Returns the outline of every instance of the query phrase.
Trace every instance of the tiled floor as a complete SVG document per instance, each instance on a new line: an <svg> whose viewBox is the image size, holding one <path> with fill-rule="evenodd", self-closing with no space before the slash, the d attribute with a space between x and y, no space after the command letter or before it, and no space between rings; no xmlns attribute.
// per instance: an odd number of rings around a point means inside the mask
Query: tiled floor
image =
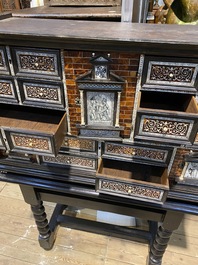
<svg viewBox="0 0 198 265"><path fill-rule="evenodd" d="M0 265L52 265L50 264L65 265L146 265L146 261L148 252L148 245L140 243L84 232L69 229L60 227L58 233L54 248L50 251L46 251L40 248L37 240L38 234L29 206L23 200L18 185L4 183L0 181ZM198 216L186 215L184 220L177 231L173 235L163 259L163 265L194 265L198 264ZM46 208L47 213L51 214L53 208L53 204L47 203ZM94 218L95 212L87 212L82 210L82 214Z"/></svg>

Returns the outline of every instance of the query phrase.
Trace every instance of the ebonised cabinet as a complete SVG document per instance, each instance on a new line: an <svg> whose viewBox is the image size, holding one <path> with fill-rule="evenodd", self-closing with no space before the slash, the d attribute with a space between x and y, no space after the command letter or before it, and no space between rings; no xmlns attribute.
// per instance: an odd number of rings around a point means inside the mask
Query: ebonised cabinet
<svg viewBox="0 0 198 265"><path fill-rule="evenodd" d="M178 228L184 213L197 214L198 188L196 177L192 178L186 177L185 173L190 162L197 163L197 143L198 115L197 99L198 41L196 33L196 26L184 26L180 35L181 26L118 23L107 22L70 21L47 19L30 19L11 17L0 20L0 168L1 172L0 180L19 184L26 202L30 204L39 229L39 242L44 249L51 249L55 239L55 228L66 221L72 225L76 222L65 217L63 211L67 205L110 211L146 219L150 222L150 236L144 235L150 243L149 265L162 265L162 257L173 230ZM89 230L103 233L108 230L117 237L122 235L118 232L103 224L97 226L87 221L77 222L77 228ZM49 224L46 218L42 202L47 200L59 203ZM127 230L129 234L138 236L138 232ZM161 226L157 227L159 221Z"/></svg>

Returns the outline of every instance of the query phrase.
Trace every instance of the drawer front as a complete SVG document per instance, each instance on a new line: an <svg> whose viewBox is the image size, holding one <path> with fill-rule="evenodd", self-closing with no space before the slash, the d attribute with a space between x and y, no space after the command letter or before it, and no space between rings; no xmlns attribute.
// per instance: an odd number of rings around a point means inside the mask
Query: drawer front
<svg viewBox="0 0 198 265"><path fill-rule="evenodd" d="M13 48L12 51L13 56L16 62L16 65L15 70L17 75L22 75L26 74L33 76L37 76L39 75L51 77L59 79L61 78L60 59L59 51L58 50L36 49L31 48L27 49L23 48Z"/></svg>
<svg viewBox="0 0 198 265"><path fill-rule="evenodd" d="M43 156L43 159L42 159L44 163L56 165L61 165L78 168L79 169L85 169L96 170L97 162L97 160L89 157L85 157L76 155L64 154L59 153L56 157L53 157Z"/></svg>
<svg viewBox="0 0 198 265"><path fill-rule="evenodd" d="M10 74L8 63L6 57L6 55L5 48L0 46L0 74Z"/></svg>
<svg viewBox="0 0 198 265"><path fill-rule="evenodd" d="M63 142L62 147L67 150L73 151L86 152L90 152L97 153L97 146L96 141L89 139L82 139L71 137L65 137Z"/></svg>
<svg viewBox="0 0 198 265"><path fill-rule="evenodd" d="M9 79L0 78L0 99L1 103L3 101L10 101L8 102L12 101L16 102L18 101L16 95L16 91L15 86L13 80Z"/></svg>
<svg viewBox="0 0 198 265"><path fill-rule="evenodd" d="M151 139L151 140L155 140L157 138L163 139L168 141L175 142L179 141L181 145L182 140L183 141L190 142L194 141L195 135L197 128L196 122L193 120L182 118L176 118L159 116L145 115L147 114L141 115L143 114L138 113L138 120L139 120L136 125L137 126L136 133L136 138L147 137Z"/></svg>
<svg viewBox="0 0 198 265"><path fill-rule="evenodd" d="M105 179L98 178L97 180L96 187L97 192L102 193L125 197L138 200L142 200L151 201L159 203L163 203L166 198L167 194L167 191L151 187L135 184L115 180L117 181L107 179L103 178Z"/></svg>
<svg viewBox="0 0 198 265"><path fill-rule="evenodd" d="M12 151L18 152L22 152L34 154L50 154L53 152L52 145L52 138L49 136L44 136L19 132L8 130L10 129L4 129L5 134L9 148Z"/></svg>
<svg viewBox="0 0 198 265"><path fill-rule="evenodd" d="M108 143L108 141L105 145L104 151L104 155L109 156L117 157L118 159L127 160L144 160L150 162L152 161L158 163L168 163L170 159L170 150L168 150L158 149L153 147L147 146L129 145L114 143Z"/></svg>
<svg viewBox="0 0 198 265"><path fill-rule="evenodd" d="M146 78L147 79L143 78L143 82L147 85L155 85L183 87L195 88L198 76L198 62L191 60L189 63L189 59L178 61L174 61L170 58L161 58L161 59L153 57L146 57L144 69Z"/></svg>
<svg viewBox="0 0 198 265"><path fill-rule="evenodd" d="M20 92L23 104L26 105L42 107L46 108L47 107L53 108L64 109L64 106L63 87L62 83L42 82L36 83L38 82L30 81L18 80L19 88L20 88Z"/></svg>

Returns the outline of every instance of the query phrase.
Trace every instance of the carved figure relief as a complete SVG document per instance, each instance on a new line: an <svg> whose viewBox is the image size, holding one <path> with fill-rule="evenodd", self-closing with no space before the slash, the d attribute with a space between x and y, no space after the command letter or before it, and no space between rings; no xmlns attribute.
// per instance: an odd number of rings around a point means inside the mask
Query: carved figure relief
<svg viewBox="0 0 198 265"><path fill-rule="evenodd" d="M92 92L88 92L87 94L88 114L87 112L88 120L88 124L95 124L99 123L101 124L112 125L112 119L113 117L112 112L114 108L114 94L112 93L106 93Z"/></svg>
<svg viewBox="0 0 198 265"><path fill-rule="evenodd" d="M187 167L186 170L185 175L184 173L184 178L187 179L198 179L198 163L189 162Z"/></svg>

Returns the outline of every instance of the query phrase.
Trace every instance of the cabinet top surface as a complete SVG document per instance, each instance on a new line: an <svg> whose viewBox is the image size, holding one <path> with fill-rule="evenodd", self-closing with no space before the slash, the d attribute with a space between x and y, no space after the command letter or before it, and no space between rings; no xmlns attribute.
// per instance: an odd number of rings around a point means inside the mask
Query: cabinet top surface
<svg viewBox="0 0 198 265"><path fill-rule="evenodd" d="M178 49L183 49L187 50L187 46L192 47L194 51L198 49L198 26L186 25L168 25L146 24L111 22L86 21L74 20L45 19L33 18L23 18L9 17L11 18L4 19L0 21L0 42L3 44L9 43L9 41L14 40L18 42L26 40L29 46L31 41L34 42L40 43L51 40L55 44L59 43L59 46L66 47L70 44L73 49L73 44L80 46L84 45L85 48L91 45L96 45L95 40L100 45L106 46L107 49L109 44L113 51L117 49L122 50L128 49L144 51L153 47L159 47ZM112 43L114 43L114 47L112 47ZM121 47L124 43L125 47ZM136 49L132 48L136 45Z"/></svg>

